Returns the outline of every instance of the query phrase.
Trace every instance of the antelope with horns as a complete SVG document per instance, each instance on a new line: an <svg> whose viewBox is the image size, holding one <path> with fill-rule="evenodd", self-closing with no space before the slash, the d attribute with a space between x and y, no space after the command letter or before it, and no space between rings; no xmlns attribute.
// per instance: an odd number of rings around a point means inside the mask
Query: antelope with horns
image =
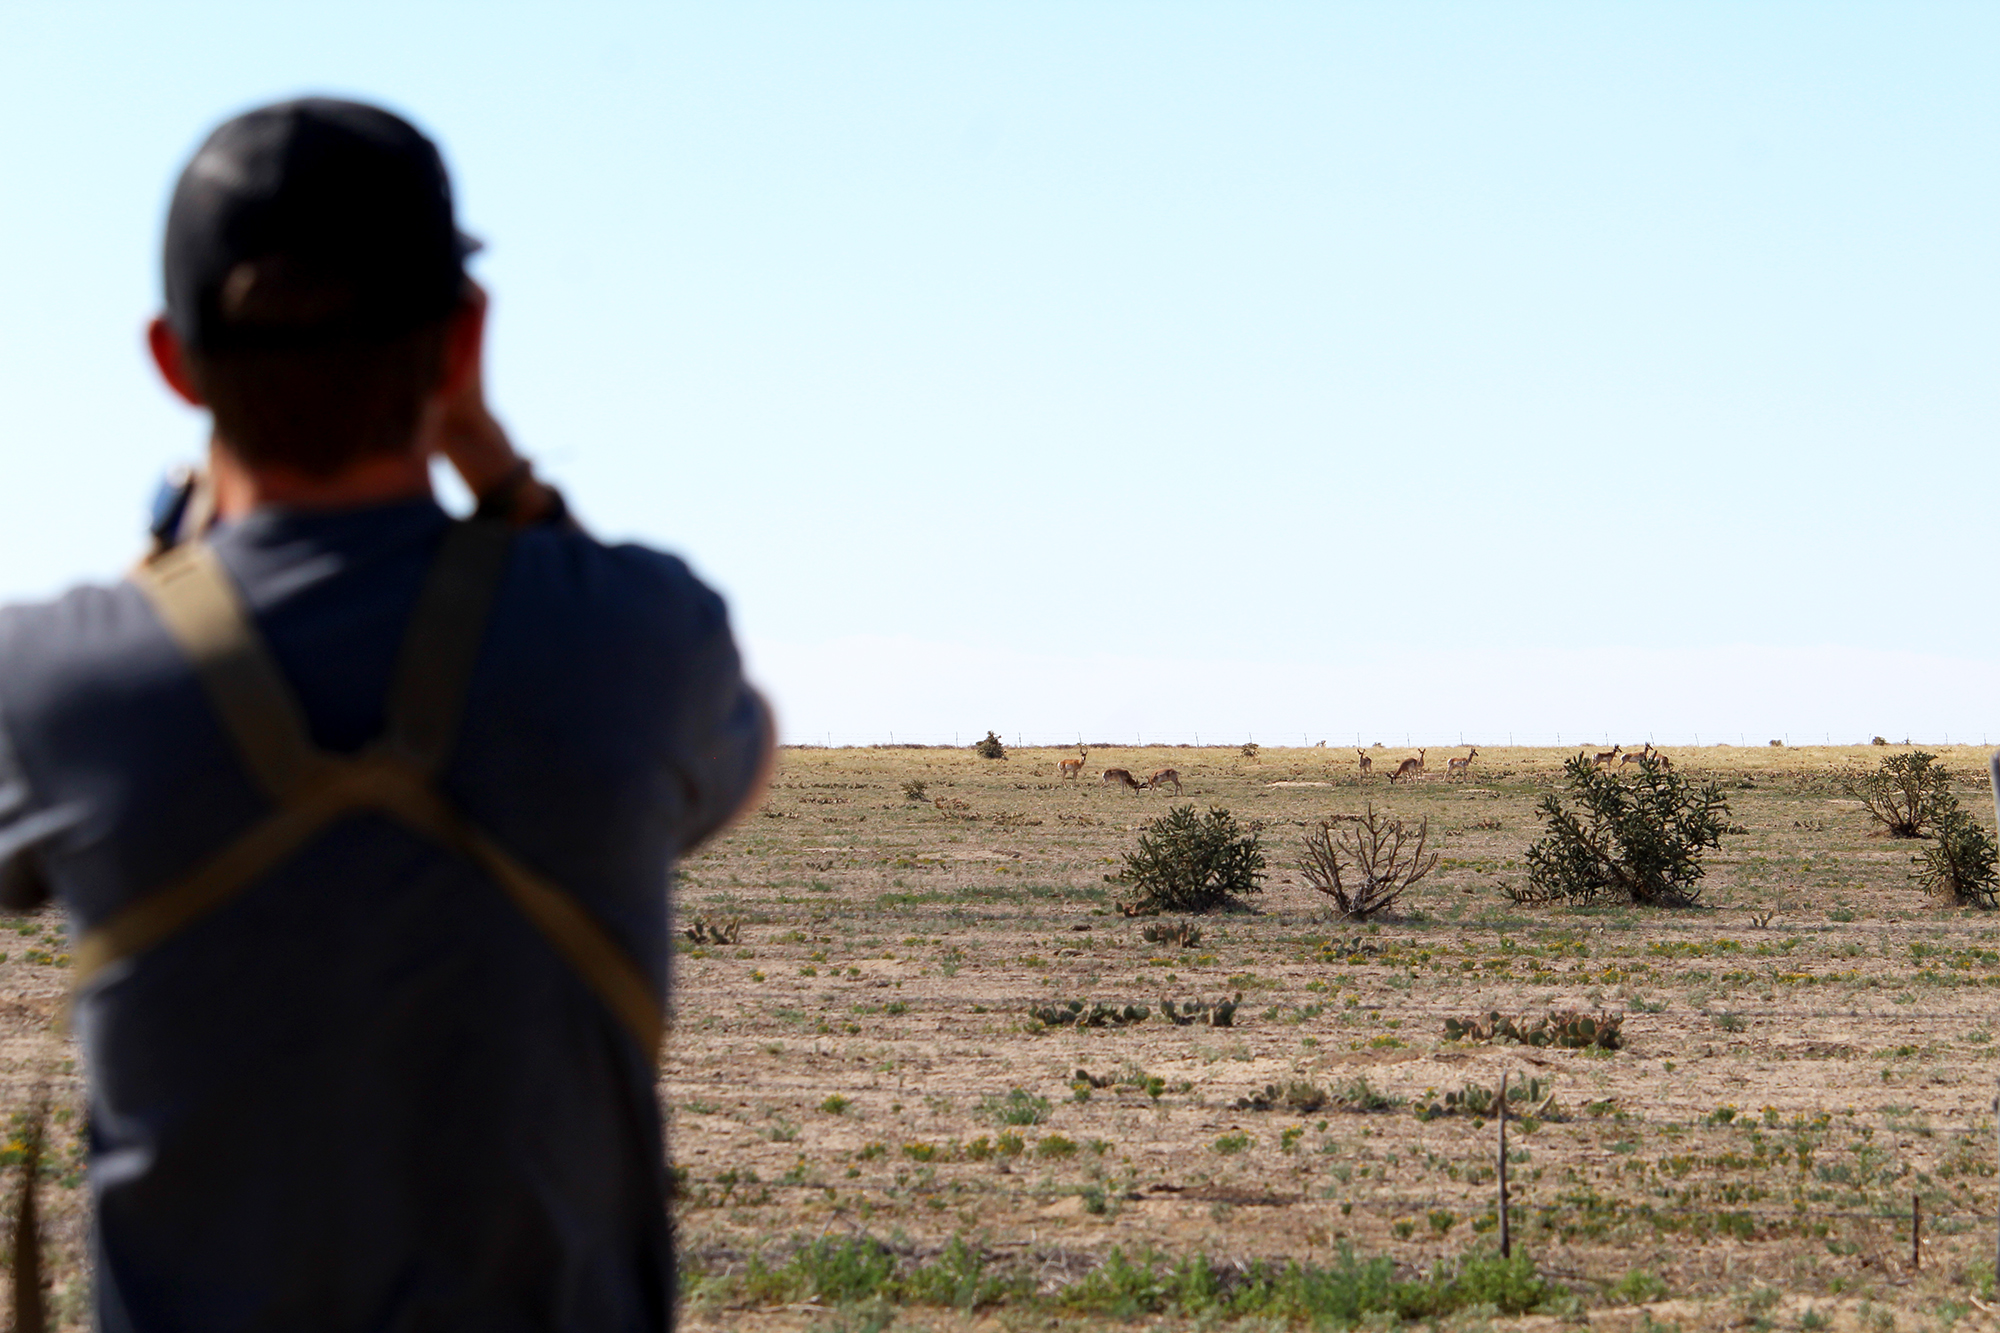
<svg viewBox="0 0 2000 1333"><path fill-rule="evenodd" d="M1358 766L1361 773L1368 774L1372 772L1372 758L1367 751L1357 749Z"/></svg>
<svg viewBox="0 0 2000 1333"><path fill-rule="evenodd" d="M1152 789L1157 789L1166 784L1172 784L1177 796L1181 794L1182 781L1178 771L1172 768L1166 768L1153 773L1145 785Z"/></svg>
<svg viewBox="0 0 2000 1333"><path fill-rule="evenodd" d="M1447 776L1462 776L1469 770L1469 766L1472 760L1478 754L1476 747L1472 747L1468 755L1464 757L1450 757L1447 762Z"/></svg>
<svg viewBox="0 0 2000 1333"><path fill-rule="evenodd" d="M1074 779L1079 776L1087 757L1087 750L1079 745L1079 756L1075 759L1064 759L1059 761L1059 769L1062 779Z"/></svg>
<svg viewBox="0 0 2000 1333"><path fill-rule="evenodd" d="M1424 757L1428 751L1420 749L1416 756L1405 759L1391 776L1392 781L1408 779L1423 772L1424 768Z"/></svg>
<svg viewBox="0 0 2000 1333"><path fill-rule="evenodd" d="M1649 741L1642 748L1641 752L1627 752L1620 757L1619 762L1621 768L1626 765L1634 763L1642 763L1647 759L1656 757Z"/></svg>

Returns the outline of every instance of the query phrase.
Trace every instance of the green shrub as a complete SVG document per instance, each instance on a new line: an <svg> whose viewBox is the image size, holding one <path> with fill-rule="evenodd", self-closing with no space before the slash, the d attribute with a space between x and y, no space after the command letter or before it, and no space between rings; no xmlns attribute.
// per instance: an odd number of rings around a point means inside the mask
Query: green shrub
<svg viewBox="0 0 2000 1333"><path fill-rule="evenodd" d="M1403 1106L1402 1100L1374 1089L1364 1075L1357 1075L1334 1091L1333 1099L1340 1109L1352 1112L1369 1113L1391 1111Z"/></svg>
<svg viewBox="0 0 2000 1333"><path fill-rule="evenodd" d="M1526 1313L1565 1296L1562 1288L1540 1276L1525 1252L1504 1260L1496 1255L1468 1255L1454 1265L1439 1263L1429 1275L1399 1281L1388 1258L1362 1259L1343 1245L1330 1264L1252 1262L1247 1265L1213 1266L1199 1258L1172 1263L1164 1256L1145 1252L1132 1261L1115 1247L1102 1266L1060 1291L1054 1300L1074 1311L1125 1320L1158 1313L1190 1318L1252 1319L1314 1327L1350 1328L1386 1314L1400 1321L1433 1321L1472 1307L1487 1306L1507 1315Z"/></svg>
<svg viewBox="0 0 2000 1333"><path fill-rule="evenodd" d="M1719 846L1719 837L1728 830L1728 804L1716 784L1698 786L1651 757L1640 759L1638 774L1629 778L1596 769L1590 761L1579 756L1565 764L1569 805L1556 792L1545 796L1539 809L1546 835L1528 848L1529 882L1527 888L1506 890L1515 901L1588 903L1608 898L1640 905L1687 906L1698 901L1702 852Z"/></svg>
<svg viewBox="0 0 2000 1333"><path fill-rule="evenodd" d="M1649 1270L1634 1269L1608 1288L1608 1294L1616 1301L1622 1304L1633 1305L1647 1304L1661 1299L1666 1295L1666 1284Z"/></svg>
<svg viewBox="0 0 2000 1333"><path fill-rule="evenodd" d="M1994 837L1952 798L1949 808L1938 818L1935 843L1916 859L1915 877L1931 894L1954 905L1992 908L2000 891L2000 872L1996 872L1996 860L2000 860Z"/></svg>
<svg viewBox="0 0 2000 1333"><path fill-rule="evenodd" d="M1947 812L1958 804L1951 790L1949 774L1932 753L1915 751L1885 757L1878 769L1862 778L1851 788L1872 817L1892 837L1917 838L1936 828Z"/></svg>
<svg viewBox="0 0 2000 1333"><path fill-rule="evenodd" d="M1004 745L994 732L989 730L985 738L976 743L973 748L982 758L999 760L1007 757Z"/></svg>
<svg viewBox="0 0 2000 1333"><path fill-rule="evenodd" d="M1173 807L1167 814L1151 821L1139 835L1137 850L1125 854L1125 867L1115 878L1140 889L1140 900L1124 909L1133 915L1164 911L1203 912L1229 906L1234 895L1261 891L1265 861L1256 833L1241 831L1229 810L1213 806L1206 815L1197 816L1192 804Z"/></svg>
<svg viewBox="0 0 2000 1333"><path fill-rule="evenodd" d="M1462 1311L1509 1315L1574 1308L1574 1297L1540 1275L1527 1255L1472 1254L1402 1280L1388 1258L1363 1259L1343 1243L1329 1262L1214 1262L1199 1254L1176 1260L1150 1249L1130 1256L1115 1246L1098 1268L1050 1292L1043 1292L1035 1272L1021 1266L995 1273L990 1255L956 1237L929 1261L864 1235L799 1244L781 1263L754 1256L746 1268L722 1273L683 1267L683 1289L737 1308L807 1303L850 1311L873 1327L886 1327L903 1305L977 1309L1015 1306L1024 1314L1093 1316L1123 1321L1162 1315L1208 1327L1248 1320L1289 1327L1351 1328L1361 1324L1435 1322ZM1092 1194L1085 1192L1087 1210L1099 1212Z"/></svg>
<svg viewBox="0 0 2000 1333"><path fill-rule="evenodd" d="M1050 1114L1051 1104L1047 1098L1035 1096L1017 1086L1003 1097L987 1097L982 1108L997 1124L1009 1126L1027 1126L1042 1123Z"/></svg>

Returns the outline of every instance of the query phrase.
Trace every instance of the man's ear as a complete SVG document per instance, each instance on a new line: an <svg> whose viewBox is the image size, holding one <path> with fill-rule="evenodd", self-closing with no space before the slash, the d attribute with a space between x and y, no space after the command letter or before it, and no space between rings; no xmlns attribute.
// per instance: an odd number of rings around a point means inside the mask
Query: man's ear
<svg viewBox="0 0 2000 1333"><path fill-rule="evenodd" d="M189 405L201 407L205 402L189 366L185 348L165 317L155 317L147 326L147 342L154 362L165 382L176 395Z"/></svg>

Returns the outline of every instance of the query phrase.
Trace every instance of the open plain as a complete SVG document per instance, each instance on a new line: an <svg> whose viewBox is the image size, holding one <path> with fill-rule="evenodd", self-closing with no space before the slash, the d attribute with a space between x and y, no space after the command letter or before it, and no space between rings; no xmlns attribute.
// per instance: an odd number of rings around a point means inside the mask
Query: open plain
<svg viewBox="0 0 2000 1333"><path fill-rule="evenodd" d="M1112 1327L1229 1324L1217 1307L1163 1293L1172 1265L1197 1259L1223 1282L1263 1261L1337 1265L1344 1246L1411 1276L1497 1245L1497 1124L1483 1098L1506 1076L1515 1090L1508 1160L1513 1245L1568 1294L1515 1321L1476 1304L1443 1325L1908 1329L1992 1325L2000 915L1934 906L1908 877L1916 843L1877 837L1848 784L1902 747L1669 749L1679 771L1725 788L1732 823L1692 909L1521 907L1508 898L1568 751L1483 748L1465 775L1448 777L1438 748L1418 781L1389 783L1400 749L1378 750L1365 778L1351 750L1093 749L1081 780L1059 776L1060 751L787 749L766 803L682 868L677 934L675 1019L661 1081L677 1172L687 1327L716 1329ZM83 1107L73 1049L56 1024L68 959L58 918L16 918L0 966L0 1067L14 1118L3 1162L18 1163L27 1103L40 1088L54 1108L43 1202L57 1312L77 1327L86 1309ZM1148 940L1114 876L1144 823L1176 802L1225 807L1260 834L1270 870L1249 911L1194 918L1198 940ZM1300 838L1320 821L1372 806L1428 825L1441 862L1391 917L1360 927L1337 919L1297 870ZM1623 1015L1618 1048L1566 1049L1446 1039L1445 1020L1495 1012L1532 1018L1553 1009ZM1992 819L1983 750L1934 746L1970 810ZM1101 770L1171 767L1183 775L1183 794L1104 787ZM1169 1021L1161 1002L1235 1001L1229 1026ZM1034 1010L1115 1008L1102 1026L1042 1022ZM1912 1214L1922 1207L1921 1264L1912 1264Z"/></svg>
<svg viewBox="0 0 2000 1333"><path fill-rule="evenodd" d="M1066 751L788 749L766 805L683 868L679 925L742 923L734 944L681 942L674 1028L663 1086L684 1193L679 1221L693 1326L971 1325L980 1321L1093 1324L1145 1306L1074 1285L1113 1249L1239 1267L1261 1259L1331 1262L1344 1244L1411 1270L1496 1243L1496 1123L1447 1093L1528 1085L1509 1139L1512 1242L1577 1295L1567 1313L1604 1325L1919 1327L1987 1319L1995 1238L1995 1007L2000 998L2000 917L1931 904L1908 877L1915 843L1878 837L1847 784L1902 747L1669 749L1681 772L1724 786L1733 830L1710 856L1699 907L1676 909L1522 907L1508 898L1568 751L1483 748L1467 774L1448 778L1437 748L1418 782L1387 781L1403 750L1376 750L1373 776L1359 775L1353 749L1093 749L1081 780L1058 776ZM1147 920L1121 916L1115 874L1143 823L1176 801L1225 807L1261 834L1270 873L1250 912L1205 916L1191 947L1144 939ZM967 1316L908 1302L869 1318L776 1273L799 1244L867 1236L920 1265L956 1239L1038 1294ZM1441 863L1391 918L1357 929L1297 873L1299 838L1320 821L1370 806L1429 824ZM1554 1010L1623 1014L1620 1047L1580 1050L1446 1040L1447 1018ZM1983 750L1929 746L1950 765L1967 808L1992 821ZM1046 1026L1031 1011L1070 1003L1146 1006L1145 1021ZM1230 1027L1168 1022L1160 1002L1240 998ZM1172 765L1184 794L1108 788L1095 779L1108 766L1144 774ZM1920 1265L1912 1267L1912 1213L1924 1211Z"/></svg>

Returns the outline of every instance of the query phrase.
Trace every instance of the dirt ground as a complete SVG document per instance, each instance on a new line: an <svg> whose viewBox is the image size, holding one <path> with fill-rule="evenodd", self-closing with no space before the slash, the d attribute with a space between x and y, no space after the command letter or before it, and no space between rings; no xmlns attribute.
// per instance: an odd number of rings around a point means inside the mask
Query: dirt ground
<svg viewBox="0 0 2000 1333"><path fill-rule="evenodd" d="M1416 1269L1496 1240L1496 1120L1446 1102L1446 1093L1527 1084L1508 1142L1512 1240L1582 1298L1573 1318L1604 1327L1910 1328L1993 1325L1995 1003L2000 997L2000 916L1931 905L1908 878L1914 844L1877 837L1844 783L1902 747L1669 750L1681 771L1724 785L1733 821L1694 909L1527 909L1507 899L1567 751L1484 750L1460 779L1432 749L1424 777L1393 786L1384 775L1404 751L1379 749L1365 778L1352 750L1092 749L1083 781L1058 776L1059 751L788 750L766 805L682 868L676 926L739 930L735 942L678 941L675 1022L661 1084L683 1189L677 1224L692 1278L689 1328L862 1328L851 1312L741 1301L728 1279L814 1238L871 1235L920 1258L959 1236L1054 1291L1118 1247L1234 1263L1263 1257L1326 1261L1344 1244ZM85 1311L81 1106L72 1050L53 1025L67 976L59 923L47 914L14 922L0 939L0 1071L15 1118L3 1160L18 1160L19 1111L41 1087L52 1102L52 1185L44 1193L58 1310L73 1324ZM1177 803L1224 806L1261 833L1270 875L1247 913L1205 917L1192 947L1146 940L1110 881L1143 823ZM1390 919L1361 929L1337 920L1297 870L1301 837L1322 819L1368 807L1429 825L1441 863ZM1584 1051L1446 1040L1444 1021L1492 1011L1533 1017L1554 1008L1623 1015L1621 1048ZM1007 1307L970 1316L905 1306L896 1326L975 1330L1049 1325ZM1029 1010L1072 1001L1148 1007L1145 1022L1046 1027ZM1992 819L1982 751L1942 747L1967 806ZM1230 1027L1167 1022L1161 1003L1240 997ZM1182 795L1103 787L1101 769L1180 770ZM1328 1094L1318 1110L1253 1109L1252 1094L1296 1083ZM1912 1266L1911 1213L1922 1202L1921 1265Z"/></svg>

